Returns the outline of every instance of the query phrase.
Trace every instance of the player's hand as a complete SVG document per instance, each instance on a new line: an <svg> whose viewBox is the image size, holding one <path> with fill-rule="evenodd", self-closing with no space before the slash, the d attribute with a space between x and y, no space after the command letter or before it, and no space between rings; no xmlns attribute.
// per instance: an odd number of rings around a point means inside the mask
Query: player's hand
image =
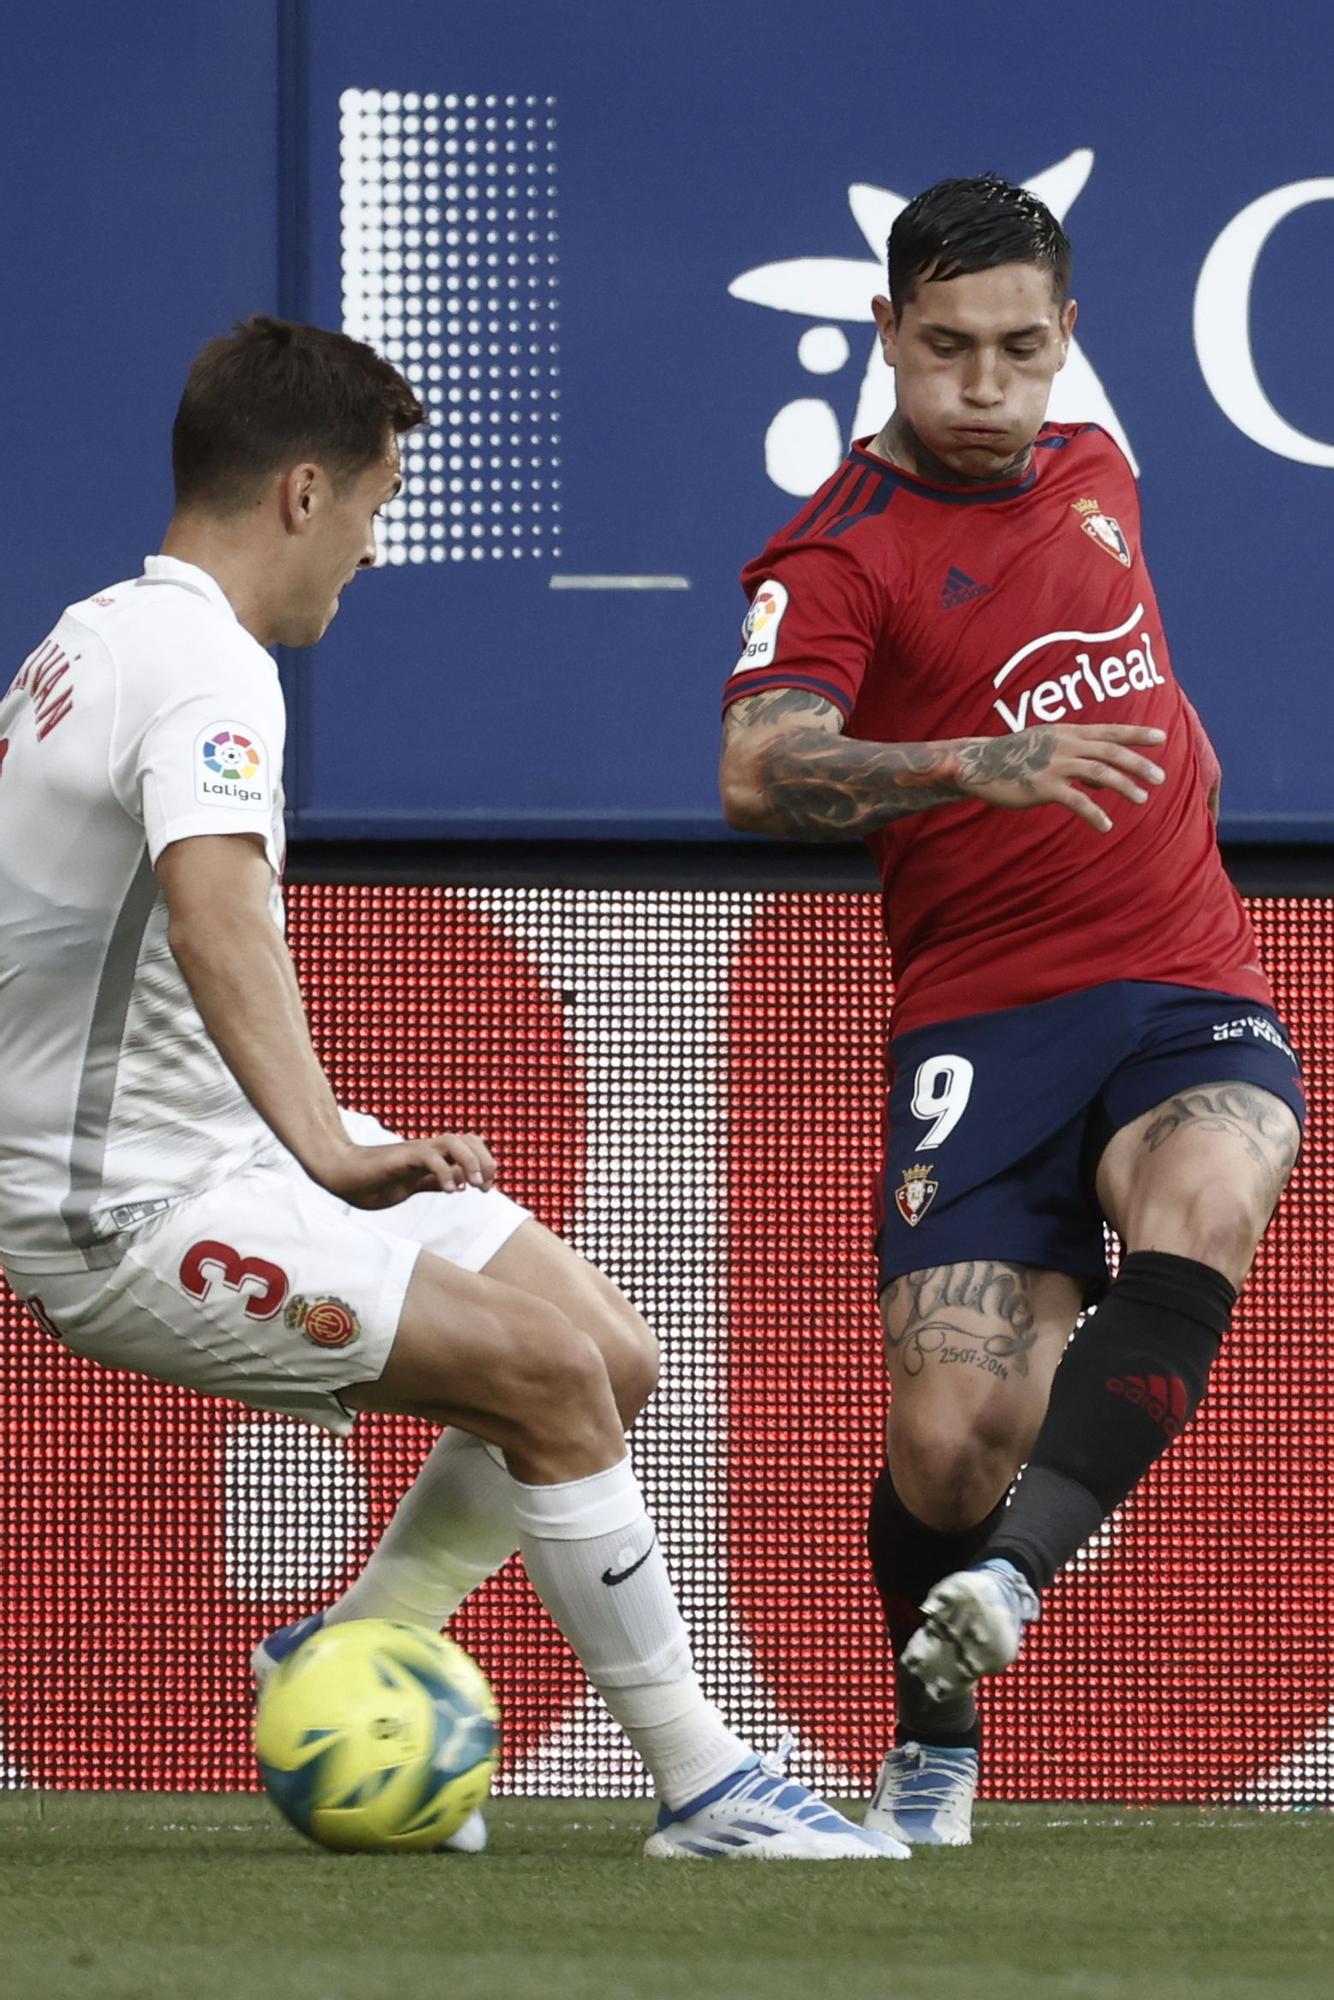
<svg viewBox="0 0 1334 2000"><path fill-rule="evenodd" d="M391 1207L422 1191L456 1192L470 1185L485 1192L495 1184L495 1163L487 1143L476 1134L441 1134L426 1140L367 1146L350 1142L312 1171L312 1177L349 1205L369 1209Z"/></svg>
<svg viewBox="0 0 1334 2000"><path fill-rule="evenodd" d="M1167 740L1164 730L1144 726L1091 723L1030 728L1008 736L967 740L960 750L959 782L963 794L1011 811L1050 804L1062 805L1102 833L1112 829L1110 816L1080 788L1113 791L1138 805L1146 803L1150 788L1163 783L1165 772L1131 746L1155 746Z"/></svg>

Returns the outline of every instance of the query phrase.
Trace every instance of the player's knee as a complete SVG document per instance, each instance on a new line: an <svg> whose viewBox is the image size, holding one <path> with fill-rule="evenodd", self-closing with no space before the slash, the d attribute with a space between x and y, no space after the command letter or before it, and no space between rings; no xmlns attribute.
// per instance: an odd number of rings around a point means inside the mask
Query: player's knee
<svg viewBox="0 0 1334 2000"><path fill-rule="evenodd" d="M598 1340L619 1412L627 1427L634 1421L656 1389L659 1372L659 1344L652 1330L629 1302L622 1299L604 1314Z"/></svg>
<svg viewBox="0 0 1334 2000"><path fill-rule="evenodd" d="M1248 1271L1267 1219L1247 1193L1225 1179L1209 1180L1197 1185L1171 1215L1149 1212L1126 1241L1127 1251L1155 1249L1193 1260L1223 1274L1238 1289Z"/></svg>
<svg viewBox="0 0 1334 2000"><path fill-rule="evenodd" d="M539 1322L519 1329L518 1356L511 1375L522 1404L544 1416L566 1409L582 1408L604 1399L610 1386L606 1362L596 1341L556 1309L533 1300L523 1315Z"/></svg>
<svg viewBox="0 0 1334 2000"><path fill-rule="evenodd" d="M962 1533L986 1517L1009 1489L1022 1461L1027 1442L986 1423L937 1423L929 1426L891 1426L891 1454L895 1484L906 1507L925 1525L943 1533Z"/></svg>

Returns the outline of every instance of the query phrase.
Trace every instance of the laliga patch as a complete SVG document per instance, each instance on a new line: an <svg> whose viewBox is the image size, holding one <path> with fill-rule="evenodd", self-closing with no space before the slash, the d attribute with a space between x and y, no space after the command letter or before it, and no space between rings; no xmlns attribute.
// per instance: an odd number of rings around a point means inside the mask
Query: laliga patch
<svg viewBox="0 0 1334 2000"><path fill-rule="evenodd" d="M776 580L767 580L757 589L742 628L742 652L733 671L733 675L774 664L780 625L789 601L788 591L784 585Z"/></svg>
<svg viewBox="0 0 1334 2000"><path fill-rule="evenodd" d="M1081 526L1094 542L1126 567L1131 567L1132 558L1129 546L1117 520L1102 511L1096 499L1088 498L1072 503L1073 509L1079 514Z"/></svg>
<svg viewBox="0 0 1334 2000"><path fill-rule="evenodd" d="M328 1348L342 1348L355 1339L361 1330L358 1315L347 1303L332 1296L312 1299L296 1294L289 1301L284 1314L284 1324L294 1330L298 1329L315 1345Z"/></svg>
<svg viewBox="0 0 1334 2000"><path fill-rule="evenodd" d="M196 739L194 756L195 794L197 802L211 806L233 806L252 810L269 804L271 785L270 757L255 730L237 723L217 723L202 731Z"/></svg>
<svg viewBox="0 0 1334 2000"><path fill-rule="evenodd" d="M911 1165L904 1169L901 1184L894 1192L895 1204L902 1219L910 1226L915 1227L928 1210L938 1191L938 1183L930 1178L931 1165Z"/></svg>

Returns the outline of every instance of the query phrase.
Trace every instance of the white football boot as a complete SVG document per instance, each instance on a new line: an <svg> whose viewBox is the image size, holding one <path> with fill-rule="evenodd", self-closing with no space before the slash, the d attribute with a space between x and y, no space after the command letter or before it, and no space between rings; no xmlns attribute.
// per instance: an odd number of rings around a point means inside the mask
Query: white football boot
<svg viewBox="0 0 1334 2000"><path fill-rule="evenodd" d="M971 1690L982 1675L1002 1671L1018 1656L1025 1627L1039 1616L1038 1597L1027 1581L1009 1564L1001 1561L955 1572L934 1586L922 1604L924 1623L904 1647L901 1664L918 1678L931 1700L950 1700Z"/></svg>
<svg viewBox="0 0 1334 2000"><path fill-rule="evenodd" d="M972 1748L923 1745L911 1742L892 1748L884 1760L873 1797L864 1818L863 1826L912 1846L929 1845L968 1846L972 1839L972 1808L978 1777L978 1752Z"/></svg>
<svg viewBox="0 0 1334 2000"><path fill-rule="evenodd" d="M855 1825L786 1773L786 1763L796 1739L787 1735L774 1753L752 1759L676 1812L661 1806L656 1830L643 1849L648 1858L792 1860L814 1861L910 1858L910 1849L896 1838Z"/></svg>
<svg viewBox="0 0 1334 2000"><path fill-rule="evenodd" d="M251 1670L257 1689L261 1689L282 1662L293 1654L302 1643L323 1627L325 1614L318 1612L275 1630L258 1643L251 1654ZM485 1851L489 1836L487 1823L480 1809L475 1809L436 1851L473 1854Z"/></svg>

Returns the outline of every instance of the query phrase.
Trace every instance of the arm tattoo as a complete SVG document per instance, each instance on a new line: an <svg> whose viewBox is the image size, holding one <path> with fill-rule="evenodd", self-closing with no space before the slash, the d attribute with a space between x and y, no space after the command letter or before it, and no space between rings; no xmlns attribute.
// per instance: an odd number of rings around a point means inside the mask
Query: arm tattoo
<svg viewBox="0 0 1334 2000"><path fill-rule="evenodd" d="M724 722L725 740L735 734L779 721L796 714L814 715L830 719L829 725L835 729L841 727L841 717L833 704L819 694L804 689L781 687L740 699L728 709Z"/></svg>
<svg viewBox="0 0 1334 2000"><path fill-rule="evenodd" d="M1000 737L901 745L853 740L841 734L842 719L835 705L807 690L775 689L739 701L728 712L725 740L730 745L739 735L804 717L809 720L775 732L754 749L754 776L765 803L767 833L814 840L851 838L935 806L959 803L979 785L1005 780L1029 792L1036 776L1047 768L1056 749L1052 730L1034 729Z"/></svg>
<svg viewBox="0 0 1334 2000"><path fill-rule="evenodd" d="M887 1359L900 1354L905 1374L918 1376L930 1358L943 1365L967 1365L1007 1380L1012 1366L1018 1376L1028 1375L1028 1355L1038 1339L1028 1269L1021 1265L971 1262L910 1272L888 1284L882 1296ZM968 1324L966 1314L979 1315L983 1324Z"/></svg>
<svg viewBox="0 0 1334 2000"><path fill-rule="evenodd" d="M1008 780L1031 792L1034 776L1048 769L1056 748L1055 733L1052 729L1035 728L999 737L970 740L959 745L960 775L970 784Z"/></svg>
<svg viewBox="0 0 1334 2000"><path fill-rule="evenodd" d="M1143 1132L1141 1144L1150 1152L1157 1152L1182 1129L1222 1131L1238 1141L1249 1159L1260 1169L1262 1192L1272 1214L1297 1158L1300 1137L1295 1116L1282 1100L1257 1087L1241 1083L1214 1085L1184 1092L1166 1102Z"/></svg>
<svg viewBox="0 0 1334 2000"><path fill-rule="evenodd" d="M951 745L881 745L803 730L786 732L764 746L757 759L757 773L776 832L810 840L842 839L872 831L908 814L959 801L964 795L954 775L958 757Z"/></svg>

